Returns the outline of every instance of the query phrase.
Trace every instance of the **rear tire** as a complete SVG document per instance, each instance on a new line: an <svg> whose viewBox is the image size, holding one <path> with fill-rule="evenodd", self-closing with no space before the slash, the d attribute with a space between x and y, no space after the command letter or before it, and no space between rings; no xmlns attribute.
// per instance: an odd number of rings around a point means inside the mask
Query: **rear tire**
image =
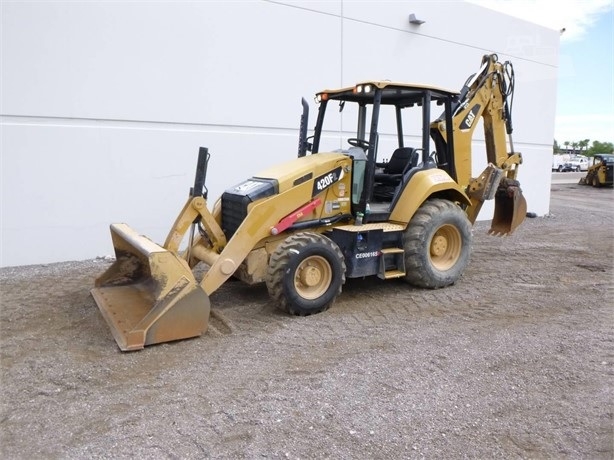
<svg viewBox="0 0 614 460"><path fill-rule="evenodd" d="M404 278L406 282L418 287L435 289L454 284L458 280L469 263L472 243L472 234L471 225L465 213L459 206L448 200L440 199L429 199L420 207L411 220L403 235L403 242L405 253L406 274Z"/></svg>
<svg viewBox="0 0 614 460"><path fill-rule="evenodd" d="M266 283L269 294L277 302L279 307L290 314L304 316L322 312L330 308L342 290L345 279L346 268L342 252L334 242L321 234L304 232L290 236L279 245L271 256L267 272Z"/></svg>

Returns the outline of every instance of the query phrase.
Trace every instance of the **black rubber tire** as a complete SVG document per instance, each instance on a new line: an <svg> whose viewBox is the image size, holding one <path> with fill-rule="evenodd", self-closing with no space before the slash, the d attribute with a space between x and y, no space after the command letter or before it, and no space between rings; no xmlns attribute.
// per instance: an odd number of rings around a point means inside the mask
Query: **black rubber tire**
<svg viewBox="0 0 614 460"><path fill-rule="evenodd" d="M436 289L454 284L460 277L469 263L473 238L471 225L464 211L456 204L447 199L428 199L418 210L413 217L403 235L403 243L405 254L405 281L417 287Z"/></svg>
<svg viewBox="0 0 614 460"><path fill-rule="evenodd" d="M304 316L319 313L330 308L342 290L342 286L345 282L346 267L343 255L337 244L328 238L318 233L302 232L290 236L279 245L270 257L266 279L266 283L269 294L277 303L280 309L294 315ZM316 285L303 284L303 275L307 270L311 270L313 276L309 281L314 281Z"/></svg>

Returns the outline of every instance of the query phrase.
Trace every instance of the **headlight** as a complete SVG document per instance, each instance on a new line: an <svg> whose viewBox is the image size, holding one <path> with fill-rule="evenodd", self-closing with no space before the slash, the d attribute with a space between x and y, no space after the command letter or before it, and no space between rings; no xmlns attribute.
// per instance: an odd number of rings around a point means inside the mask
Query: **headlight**
<svg viewBox="0 0 614 460"><path fill-rule="evenodd" d="M366 84L364 85L358 85L355 87L353 92L356 93L369 93L373 90L373 86L370 84Z"/></svg>

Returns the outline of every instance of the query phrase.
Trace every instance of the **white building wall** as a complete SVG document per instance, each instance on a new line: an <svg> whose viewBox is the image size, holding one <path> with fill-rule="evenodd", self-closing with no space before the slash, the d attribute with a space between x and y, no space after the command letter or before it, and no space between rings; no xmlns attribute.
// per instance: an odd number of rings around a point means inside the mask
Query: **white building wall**
<svg viewBox="0 0 614 460"><path fill-rule="evenodd" d="M83 259L113 253L108 228L110 222L127 222L156 241L161 241L183 205L193 178L198 146L208 146L212 154L207 181L211 199L220 195L224 189L268 166L295 156L301 96L310 101L313 127L315 110L312 96L317 90L344 85L371 78L421 82L458 90L470 74L478 70L482 54L497 52L501 60L511 60L517 73L514 106L514 149L523 152L525 161L519 177L531 211L541 215L548 214L559 33L464 2L365 2L331 1L278 2L264 1L228 2L49 2L2 2L1 7L1 229L0 266L6 266ZM485 167L484 141L478 136L474 144L474 169L476 174ZM410 25L407 19L411 12L427 22L420 26ZM492 218L492 207L484 209L481 219Z"/></svg>

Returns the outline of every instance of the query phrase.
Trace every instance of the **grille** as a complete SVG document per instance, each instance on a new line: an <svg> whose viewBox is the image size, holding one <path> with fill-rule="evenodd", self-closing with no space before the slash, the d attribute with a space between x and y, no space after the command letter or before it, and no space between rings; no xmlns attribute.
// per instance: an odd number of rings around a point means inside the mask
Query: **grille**
<svg viewBox="0 0 614 460"><path fill-rule="evenodd" d="M245 197L225 193L222 197L222 228L227 239L232 237L247 215L247 207L250 201L248 200L244 200Z"/></svg>
<svg viewBox="0 0 614 460"><path fill-rule="evenodd" d="M222 228L227 239L231 238L243 222L247 216L249 204L257 200L274 195L278 193L278 184L276 180L272 179L251 178L228 190L222 196Z"/></svg>

